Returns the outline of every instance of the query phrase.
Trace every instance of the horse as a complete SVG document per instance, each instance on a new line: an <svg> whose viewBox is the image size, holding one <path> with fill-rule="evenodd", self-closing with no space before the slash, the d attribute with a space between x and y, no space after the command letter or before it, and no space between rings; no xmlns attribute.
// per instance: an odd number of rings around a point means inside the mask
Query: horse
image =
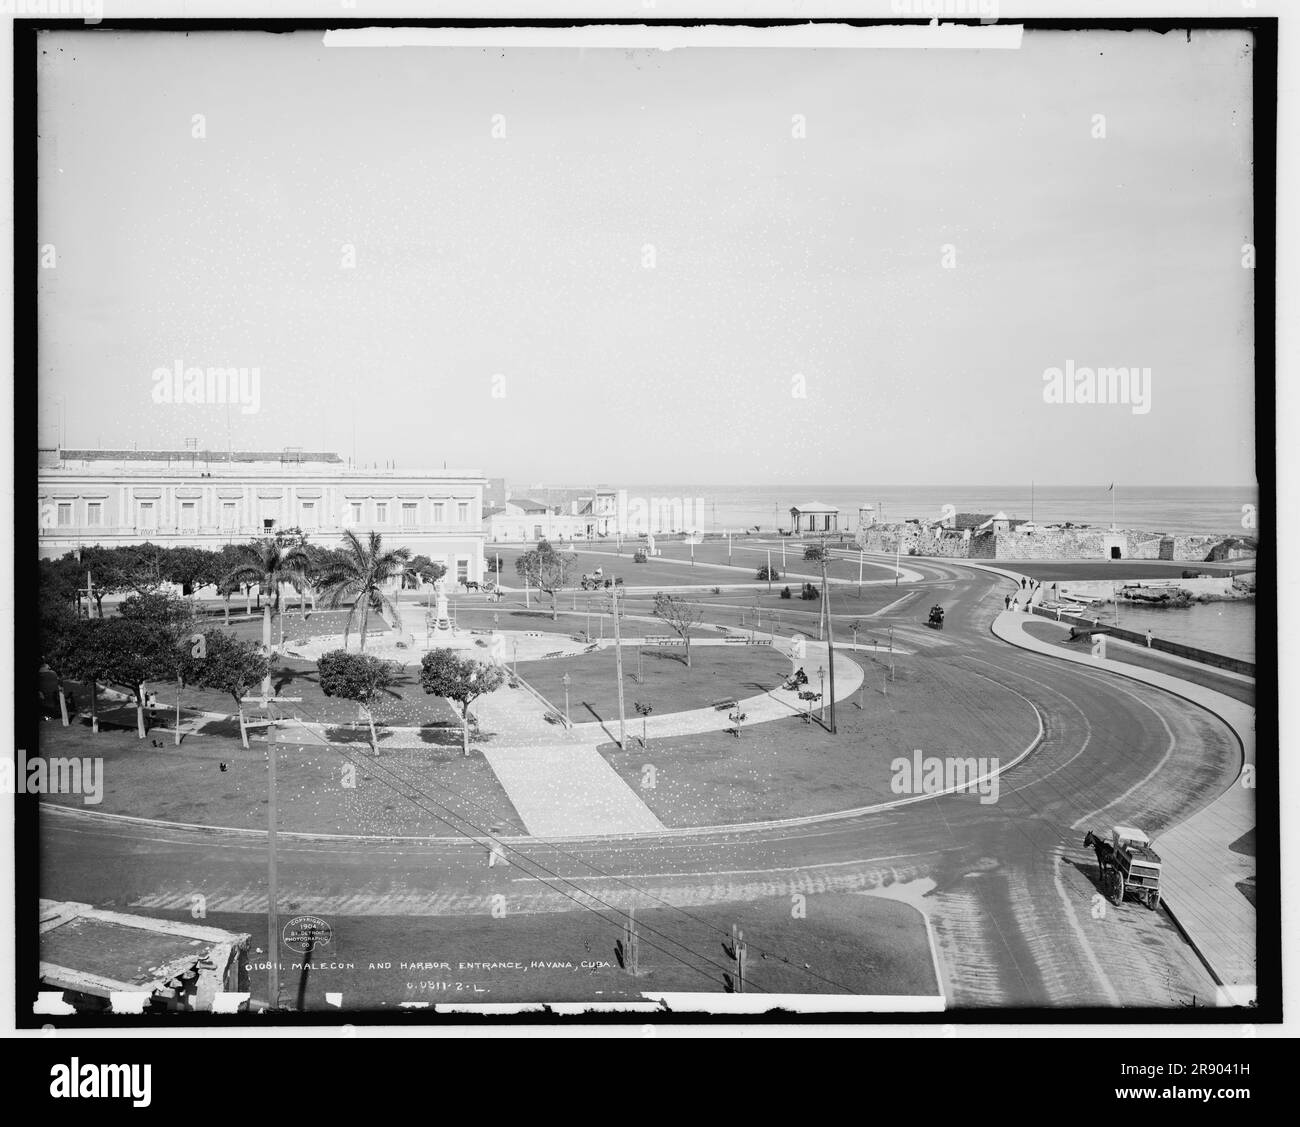
<svg viewBox="0 0 1300 1127"><path fill-rule="evenodd" d="M1098 860L1100 883L1104 893L1109 883L1118 883L1108 879L1112 874L1119 874L1115 848L1112 843L1103 839L1091 831L1088 831L1083 842L1084 847L1093 849Z"/></svg>

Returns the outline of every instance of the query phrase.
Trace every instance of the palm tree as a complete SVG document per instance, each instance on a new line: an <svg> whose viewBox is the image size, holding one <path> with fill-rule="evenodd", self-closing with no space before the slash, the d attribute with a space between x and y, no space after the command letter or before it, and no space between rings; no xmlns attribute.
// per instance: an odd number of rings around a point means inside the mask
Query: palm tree
<svg viewBox="0 0 1300 1127"><path fill-rule="evenodd" d="M322 595L329 609L337 609L343 602L351 600L353 605L344 626L343 649L347 649L349 633L360 615L360 650L364 650L369 615L372 610L382 615L386 611L390 614L394 625L400 626L400 612L396 601L387 594L386 586L399 579L411 554L407 547L384 551L380 534L371 531L364 545L354 532L348 530L344 533L341 549L329 563L321 579Z"/></svg>
<svg viewBox="0 0 1300 1127"><path fill-rule="evenodd" d="M300 545L287 545L275 537L254 541L242 547L242 560L225 578L223 585L259 584L259 591L268 594L268 600L263 609L263 645L267 656L271 654L272 612L280 610L280 588L283 583L302 580L309 566L307 554Z"/></svg>

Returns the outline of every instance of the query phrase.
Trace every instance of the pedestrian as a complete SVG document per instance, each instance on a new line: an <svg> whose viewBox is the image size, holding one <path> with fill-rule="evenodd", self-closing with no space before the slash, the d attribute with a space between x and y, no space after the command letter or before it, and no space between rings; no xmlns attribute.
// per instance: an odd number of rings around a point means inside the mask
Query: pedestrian
<svg viewBox="0 0 1300 1127"><path fill-rule="evenodd" d="M1146 634L1146 648L1152 648L1153 636L1152 630L1149 627Z"/></svg>
<svg viewBox="0 0 1300 1127"><path fill-rule="evenodd" d="M1026 585L1026 580L1023 576L1020 581L1020 588L1024 589Z"/></svg>
<svg viewBox="0 0 1300 1127"><path fill-rule="evenodd" d="M1009 610L1011 599L1011 595L1007 594L1004 599L1006 609Z"/></svg>

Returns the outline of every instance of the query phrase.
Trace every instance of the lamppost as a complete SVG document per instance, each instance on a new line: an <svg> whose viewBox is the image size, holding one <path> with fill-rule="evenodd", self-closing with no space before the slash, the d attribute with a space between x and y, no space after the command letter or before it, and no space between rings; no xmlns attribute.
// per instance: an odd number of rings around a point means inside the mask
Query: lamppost
<svg viewBox="0 0 1300 1127"><path fill-rule="evenodd" d="M571 681L570 674L566 671L562 677L562 683L564 688L565 702L565 719L566 727L571 727L570 714L569 689Z"/></svg>
<svg viewBox="0 0 1300 1127"><path fill-rule="evenodd" d="M772 591L772 575L771 552L768 548L767 555L767 579L768 583L767 592L770 595Z"/></svg>
<svg viewBox="0 0 1300 1127"><path fill-rule="evenodd" d="M820 717L824 723L825 717L825 667L819 667L818 673L821 692L820 693Z"/></svg>
<svg viewBox="0 0 1300 1127"><path fill-rule="evenodd" d="M894 662L893 639L893 626L889 626L889 642L890 664L890 679L894 680Z"/></svg>
<svg viewBox="0 0 1300 1127"><path fill-rule="evenodd" d="M516 639L512 641L513 665L513 676L517 681L517 653L518 641Z"/></svg>

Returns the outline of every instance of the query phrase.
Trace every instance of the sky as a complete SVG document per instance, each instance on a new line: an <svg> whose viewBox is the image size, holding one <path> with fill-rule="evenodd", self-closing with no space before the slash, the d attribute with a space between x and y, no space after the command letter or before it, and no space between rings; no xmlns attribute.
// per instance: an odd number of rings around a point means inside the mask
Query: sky
<svg viewBox="0 0 1300 1127"><path fill-rule="evenodd" d="M518 481L763 483L1138 482L1157 486L1254 482L1253 272L1241 263L1252 237L1250 39L1242 32L1026 32L1020 50L326 48L319 34L90 32L46 33L39 68L39 242L55 249L55 266L39 270L40 441L53 444L62 403L65 446L211 447L331 449L366 464L469 468ZM258 369L259 409L156 402L154 371L181 366ZM1045 371L1068 366L1150 368L1150 405L1044 402Z"/></svg>

